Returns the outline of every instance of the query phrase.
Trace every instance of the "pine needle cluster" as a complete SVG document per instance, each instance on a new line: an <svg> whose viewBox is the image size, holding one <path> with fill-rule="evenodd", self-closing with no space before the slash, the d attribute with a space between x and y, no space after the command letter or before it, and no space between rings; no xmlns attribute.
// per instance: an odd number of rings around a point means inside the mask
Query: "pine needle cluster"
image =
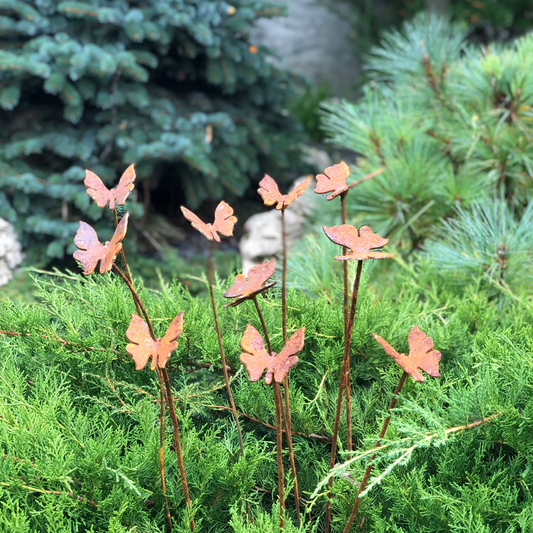
<svg viewBox="0 0 533 533"><path fill-rule="evenodd" d="M533 35L528 35L508 45L492 45L486 48L465 44L466 28L434 15L420 15L401 30L389 32L368 58L367 70L372 80L365 88L363 98L356 104L346 102L325 104L324 125L334 141L361 154L360 171L362 176L381 166L386 171L358 188L358 194L349 200L349 213L354 220L369 225L406 251L418 248L428 236L433 236L440 218L453 216L455 208L466 209L475 202L491 202L495 195L508 203L519 218L531 197L531 180L533 176L533 133L531 129L533 97Z"/></svg>

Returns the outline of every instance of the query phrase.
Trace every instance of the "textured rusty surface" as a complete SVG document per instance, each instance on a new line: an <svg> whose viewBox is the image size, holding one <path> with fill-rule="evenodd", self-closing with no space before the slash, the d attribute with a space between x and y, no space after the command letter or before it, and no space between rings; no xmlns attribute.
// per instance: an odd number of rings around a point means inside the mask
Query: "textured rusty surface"
<svg viewBox="0 0 533 533"><path fill-rule="evenodd" d="M305 328L301 328L294 333L289 339L279 354L272 352L270 355L265 348L263 339L259 332L249 323L241 341L241 347L246 352L241 354L240 359L245 366L248 372L251 381L258 381L265 371L265 382L271 385L273 377L276 383L281 383L288 374L289 370L300 360L295 355L303 349L304 341Z"/></svg>
<svg viewBox="0 0 533 533"><path fill-rule="evenodd" d="M276 281L266 284L267 279L271 278L275 271L275 261L273 260L251 267L246 278L243 274L239 274L235 277L235 281L224 295L227 298L233 298L235 300L225 306L226 307L235 306L267 290L274 285Z"/></svg>
<svg viewBox="0 0 533 533"><path fill-rule="evenodd" d="M321 194L332 193L325 199L331 200L348 190L347 179L350 173L350 169L343 160L342 162L333 166L326 168L323 174L318 174L316 177L317 184L314 193Z"/></svg>
<svg viewBox="0 0 533 533"><path fill-rule="evenodd" d="M373 334L374 337L386 352L395 360L397 364L417 382L424 382L425 378L419 370L422 370L430 376L435 378L440 377L439 368L439 362L441 358L441 353L434 349L434 342L430 337L420 330L418 326L414 326L410 332L408 338L409 352L408 356L399 353L383 339L378 334Z"/></svg>
<svg viewBox="0 0 533 533"><path fill-rule="evenodd" d="M113 236L111 240L102 245L99 240L96 231L89 224L80 221L80 226L74 239L74 243L79 250L73 253L73 258L80 262L86 276L93 273L100 260L100 273L102 274L111 269L117 256L122 249L122 241L126 235L129 213L126 213L116 228Z"/></svg>
<svg viewBox="0 0 533 533"><path fill-rule="evenodd" d="M138 316L132 313L130 323L126 333L126 338L132 343L126 345L126 350L132 357L136 365L136 369L140 370L144 368L150 357L152 358L151 365L151 369L164 368L172 352L177 348L178 344L177 340L183 331L183 323L184 311L177 315L169 326L164 336L155 340L151 337L148 325Z"/></svg>
<svg viewBox="0 0 533 533"><path fill-rule="evenodd" d="M279 210L286 208L299 197L302 195L309 185L310 181L306 180L295 187L292 191L285 195L282 195L279 190L278 186L274 179L268 175L266 175L260 182L258 192L261 196L266 206L271 206L276 203L276 209Z"/></svg>
<svg viewBox="0 0 533 533"><path fill-rule="evenodd" d="M383 247L388 243L388 239L383 238L376 234L367 226L362 226L359 231L354 226L347 224L330 227L323 226L323 230L328 238L335 243L347 247L349 252L347 255L340 256L336 256L335 259L340 260L358 260L391 258L394 254L388 254L381 252L372 252L371 250Z"/></svg>
<svg viewBox="0 0 533 533"><path fill-rule="evenodd" d="M211 241L221 242L219 234L226 237L232 236L235 223L237 222L237 217L233 216L233 209L226 202L221 201L218 205L215 211L215 219L213 224L205 223L197 216L182 205L181 210L186 219L190 221L193 227Z"/></svg>
<svg viewBox="0 0 533 533"><path fill-rule="evenodd" d="M115 204L124 205L127 198L134 187L134 183L136 176L134 165L132 163L126 170L121 177L117 188L108 189L97 175L86 169L86 176L84 182L87 188L87 193L97 204L101 208L105 208L108 203L111 210L116 208Z"/></svg>

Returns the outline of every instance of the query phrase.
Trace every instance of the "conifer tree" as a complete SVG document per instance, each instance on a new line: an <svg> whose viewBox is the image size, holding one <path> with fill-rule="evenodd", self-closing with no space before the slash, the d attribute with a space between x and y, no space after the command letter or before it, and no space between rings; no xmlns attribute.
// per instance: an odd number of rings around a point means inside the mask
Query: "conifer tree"
<svg viewBox="0 0 533 533"><path fill-rule="evenodd" d="M533 35L528 35L509 45L494 45L486 48L465 44L466 28L434 15L420 15L401 31L388 32L369 58L368 69L372 78L361 101L355 104L347 102L326 105L325 127L332 135L334 141L363 155L356 173L366 174L381 166L386 171L358 188L358 195L349 198L349 215L368 225L408 251L419 246L428 235L433 235L439 218L452 216L456 207L466 208L473 203L496 196L506 201L519 218L530 198L533 173L533 131L531 127L533 96Z"/></svg>
<svg viewBox="0 0 533 533"><path fill-rule="evenodd" d="M168 215L179 206L179 197L185 194L187 204L193 207L205 200L242 195L253 178L258 180L265 169L282 176L294 157L299 128L285 111L292 84L291 77L266 62L267 52L249 44L249 32L257 17L280 15L280 10L260 1L151 0L140 3L123 0L85 2L50 0L14 1L0 2L0 119L3 126L0 135L0 215L14 223L25 242L38 256L62 257L79 218L97 219L101 215L85 193L83 168L91 168L110 185L127 165L135 162L145 205L149 204L150 190L164 190L161 211Z"/></svg>

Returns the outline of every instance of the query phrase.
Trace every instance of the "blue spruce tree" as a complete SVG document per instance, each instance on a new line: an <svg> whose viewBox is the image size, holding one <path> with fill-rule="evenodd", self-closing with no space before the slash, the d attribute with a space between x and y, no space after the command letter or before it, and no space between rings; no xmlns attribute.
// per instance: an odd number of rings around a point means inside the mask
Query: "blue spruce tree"
<svg viewBox="0 0 533 533"><path fill-rule="evenodd" d="M31 255L43 258L62 257L77 228L77 219L98 219L102 214L84 191L84 168L92 169L111 187L129 163L136 163L139 189L149 198L150 191L165 187L166 215L178 207L169 204L174 195L184 196L192 208L205 200L241 196L264 169L279 175L293 162L299 128L285 111L292 84L289 74L277 70L266 61L267 53L249 44L249 34L255 18L279 14L279 10L261 1L149 0L140 3L123 0L97 0L89 2L46 0L21 1L7 0L0 3L0 215L15 225Z"/></svg>

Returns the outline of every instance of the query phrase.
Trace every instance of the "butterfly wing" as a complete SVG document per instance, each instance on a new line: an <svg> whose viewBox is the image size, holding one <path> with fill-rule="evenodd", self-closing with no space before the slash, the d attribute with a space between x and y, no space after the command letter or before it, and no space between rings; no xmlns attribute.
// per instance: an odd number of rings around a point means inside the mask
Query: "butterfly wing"
<svg viewBox="0 0 533 533"><path fill-rule="evenodd" d="M139 316L132 313L130 323L126 333L126 337L132 343L126 345L126 350L132 357L136 365L136 370L140 370L144 368L150 356L154 357L157 349L155 341L151 338L149 330L147 325Z"/></svg>
<svg viewBox="0 0 533 533"><path fill-rule="evenodd" d="M284 198L281 194L275 180L268 175L264 175L266 176L260 181L259 186L258 193L262 196L265 206L270 206L277 202L276 209L281 210L284 204Z"/></svg>
<svg viewBox="0 0 533 533"><path fill-rule="evenodd" d="M102 208L106 207L107 203L113 200L113 196L110 190L106 187L102 181L97 175L90 171L86 170L86 176L84 182L87 188L87 194L97 203L98 207Z"/></svg>
<svg viewBox="0 0 533 533"><path fill-rule="evenodd" d="M304 193L308 186L311 180L307 179L301 183L296 186L293 190L283 197L283 202L286 207L288 206Z"/></svg>
<svg viewBox="0 0 533 533"><path fill-rule="evenodd" d="M378 335L374 333L373 336L389 356L391 356L402 369L406 370L406 355L398 353L395 349L382 338Z"/></svg>
<svg viewBox="0 0 533 533"><path fill-rule="evenodd" d="M329 227L323 226L323 229L326 235L331 241L335 243L346 247L352 250L356 247L358 242L359 238L357 230L354 226L347 224L342 224L344 225Z"/></svg>
<svg viewBox="0 0 533 533"><path fill-rule="evenodd" d="M177 340L180 336L183 330L184 311L176 316L169 326L166 333L158 344L156 356L152 360L152 371L157 366L164 368L172 352L175 351L178 345Z"/></svg>
<svg viewBox="0 0 533 533"><path fill-rule="evenodd" d="M214 236L210 225L205 223L197 216L185 207L181 206L180 208L185 218L191 222L193 228L194 228L205 236L208 240L212 241Z"/></svg>
<svg viewBox="0 0 533 533"><path fill-rule="evenodd" d="M134 165L132 163L125 171L121 177L117 186L113 193L113 199L110 204L110 208L113 209L115 200L118 205L123 205L134 187L134 183L136 176Z"/></svg>
<svg viewBox="0 0 533 533"><path fill-rule="evenodd" d="M303 350L304 342L305 327L298 330L292 335L284 346L282 350L274 359L274 378L276 382L281 383L287 375L291 368L297 364L300 359L294 355Z"/></svg>
<svg viewBox="0 0 533 533"><path fill-rule="evenodd" d="M330 192L334 192L326 198L327 200L331 200L348 189L346 182L350 172L349 167L343 162L338 164L327 168L326 167L325 174L320 174L316 176L317 184L314 192L318 194L322 194Z"/></svg>
<svg viewBox="0 0 533 533"><path fill-rule="evenodd" d="M262 285L275 273L275 261L270 261L251 267L248 273L248 279L242 274L238 274L235 278L235 282L224 295L226 298L246 297L262 288Z"/></svg>
<svg viewBox="0 0 533 533"><path fill-rule="evenodd" d="M102 274L107 271L110 271L118 254L122 248L122 241L125 237L128 223L129 213L126 213L117 226L110 242L107 247L105 255L100 264L100 273Z"/></svg>
<svg viewBox="0 0 533 533"><path fill-rule="evenodd" d="M414 326L409 334L408 341L410 352L408 357L410 369L406 369L415 380L421 382L425 381L424 376L416 369L421 369L432 377L440 377L439 368L439 362L441 358L441 353L434 349L434 343L432 339L418 328L418 326Z"/></svg>
<svg viewBox="0 0 533 533"><path fill-rule="evenodd" d="M73 256L82 266L85 275L89 275L93 273L98 262L106 255L107 247L101 244L95 231L90 225L84 222L80 221L80 226L74 239L74 244L80 249L74 253Z"/></svg>
<svg viewBox="0 0 533 533"><path fill-rule="evenodd" d="M247 328L241 340L241 347L246 353L241 353L240 360L245 366L252 382L258 381L261 377L264 370L268 370L271 364L272 356L266 351L262 337L256 329L252 325L248 324Z"/></svg>
<svg viewBox="0 0 533 533"><path fill-rule="evenodd" d="M234 226L237 221L237 217L233 216L233 209L225 201L221 201L218 205L215 211L215 220L211 227L214 239L220 243L220 239L217 234L218 233L224 236L228 237L233 235L233 230Z"/></svg>

